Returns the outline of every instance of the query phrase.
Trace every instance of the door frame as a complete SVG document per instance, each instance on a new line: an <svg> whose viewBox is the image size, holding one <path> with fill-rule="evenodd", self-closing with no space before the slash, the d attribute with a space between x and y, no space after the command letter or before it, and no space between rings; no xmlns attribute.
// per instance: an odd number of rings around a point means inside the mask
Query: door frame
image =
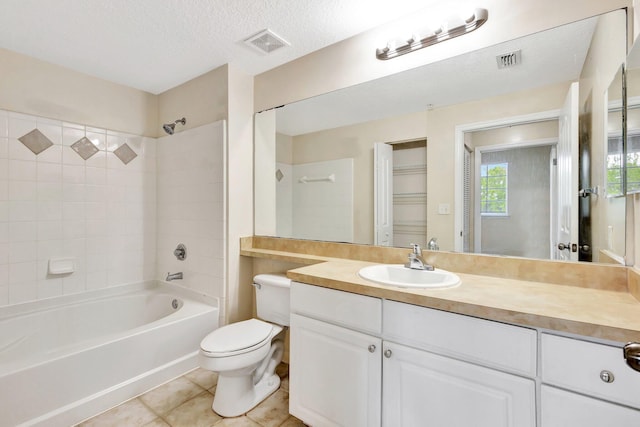
<svg viewBox="0 0 640 427"><path fill-rule="evenodd" d="M464 137L465 133L499 128L516 125L533 123L551 120L557 120L560 116L561 109L555 109L535 113L501 118L494 120L456 125L455 130L454 157L454 251L459 252L463 251L463 225L464 185L463 173L464 161Z"/></svg>

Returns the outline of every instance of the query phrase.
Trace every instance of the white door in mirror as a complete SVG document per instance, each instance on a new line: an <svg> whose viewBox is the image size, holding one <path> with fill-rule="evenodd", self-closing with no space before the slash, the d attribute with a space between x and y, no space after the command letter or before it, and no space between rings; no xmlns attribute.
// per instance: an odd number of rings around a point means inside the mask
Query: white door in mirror
<svg viewBox="0 0 640 427"><path fill-rule="evenodd" d="M449 288L457 286L461 283L459 276L451 272L437 268L433 271L423 270L418 270L407 268L400 264L380 264L362 268L359 272L359 276L366 280L385 285L407 288L421 288L430 289Z"/></svg>

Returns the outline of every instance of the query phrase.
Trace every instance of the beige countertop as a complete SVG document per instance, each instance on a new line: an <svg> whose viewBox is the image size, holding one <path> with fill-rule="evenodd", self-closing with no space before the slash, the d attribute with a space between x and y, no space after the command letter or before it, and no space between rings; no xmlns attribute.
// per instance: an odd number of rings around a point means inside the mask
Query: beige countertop
<svg viewBox="0 0 640 427"><path fill-rule="evenodd" d="M401 249L371 247L259 237L241 240L241 255L296 263L305 265L287 270L287 276L293 280L327 288L397 301L491 320L557 331L624 343L632 341L640 342L640 301L636 298L640 293L640 273L627 267L582 263L565 264L552 261L479 257L475 255L443 253L428 255L424 258L436 266L457 273L462 283L455 288L435 289L412 289L387 286L374 283L359 277L358 272L362 267L379 263L400 263L408 251ZM428 256L438 256L433 263ZM558 282L549 283L554 277Z"/></svg>
<svg viewBox="0 0 640 427"><path fill-rule="evenodd" d="M458 273L462 283L454 288L428 290L391 287L374 283L359 277L358 270L373 263L348 260L334 260L287 271L287 276L293 280L319 286L433 308L498 321L565 332L619 342L640 341L640 303L629 293L534 282Z"/></svg>

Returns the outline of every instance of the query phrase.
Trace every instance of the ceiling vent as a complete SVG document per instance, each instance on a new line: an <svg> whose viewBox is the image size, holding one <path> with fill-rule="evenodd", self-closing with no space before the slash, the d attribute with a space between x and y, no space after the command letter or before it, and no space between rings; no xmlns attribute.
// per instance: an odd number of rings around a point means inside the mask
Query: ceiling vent
<svg viewBox="0 0 640 427"><path fill-rule="evenodd" d="M516 51L505 54L499 55L496 57L497 63L499 69L510 68L520 64L521 62L521 50Z"/></svg>
<svg viewBox="0 0 640 427"><path fill-rule="evenodd" d="M266 29L244 40L244 43L256 50L262 53L267 54L271 53L279 49L291 45L288 42L268 29Z"/></svg>

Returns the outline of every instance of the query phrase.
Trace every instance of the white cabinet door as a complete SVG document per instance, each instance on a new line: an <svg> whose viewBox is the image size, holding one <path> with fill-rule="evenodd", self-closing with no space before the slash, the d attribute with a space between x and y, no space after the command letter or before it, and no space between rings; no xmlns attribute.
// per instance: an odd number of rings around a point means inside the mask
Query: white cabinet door
<svg viewBox="0 0 640 427"><path fill-rule="evenodd" d="M315 426L325 426L374 427L380 425L381 385L381 339L291 313L290 382L290 413L299 418L307 424Z"/></svg>
<svg viewBox="0 0 640 427"><path fill-rule="evenodd" d="M535 399L535 381L486 368L388 342L384 342L383 373L383 426L390 427L430 427L470 427L535 427L536 422Z"/></svg>
<svg viewBox="0 0 640 427"><path fill-rule="evenodd" d="M589 397L543 385L541 395L541 427L597 427L620 426L640 426L640 411Z"/></svg>

